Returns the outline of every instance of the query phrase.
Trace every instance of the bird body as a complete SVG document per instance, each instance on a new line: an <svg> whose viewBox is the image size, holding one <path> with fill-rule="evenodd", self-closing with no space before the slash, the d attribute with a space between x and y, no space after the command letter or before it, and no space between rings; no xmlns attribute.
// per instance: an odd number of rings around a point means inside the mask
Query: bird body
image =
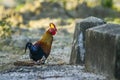
<svg viewBox="0 0 120 80"><path fill-rule="evenodd" d="M32 44L31 42L28 42L26 45L25 51L26 53L26 49L29 48L30 54L29 53L30 59L31 59L36 62L39 61L42 63L44 63L47 58L48 57L50 53L53 40L53 35L55 35L57 30L54 24L52 23L50 23L50 26L48 30L43 34L42 38L35 43L36 44ZM42 61L44 62L41 62Z"/></svg>
<svg viewBox="0 0 120 80"><path fill-rule="evenodd" d="M53 37L50 33L46 32L42 37L41 40L40 40L35 43L36 47L37 45L41 47L43 50L43 52L44 50L47 55L51 54L50 53L51 47L53 41ZM46 48L46 46L47 46L47 47Z"/></svg>

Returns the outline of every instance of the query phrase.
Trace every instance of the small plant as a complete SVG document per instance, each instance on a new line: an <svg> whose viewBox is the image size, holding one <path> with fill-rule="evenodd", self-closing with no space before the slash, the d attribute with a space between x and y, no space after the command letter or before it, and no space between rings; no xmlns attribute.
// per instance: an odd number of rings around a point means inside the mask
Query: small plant
<svg viewBox="0 0 120 80"><path fill-rule="evenodd" d="M101 0L101 4L103 7L112 8L113 2L113 0Z"/></svg>
<svg viewBox="0 0 120 80"><path fill-rule="evenodd" d="M9 37L11 37L11 23L5 20L10 17L8 16L6 16L4 17L0 20L0 37L5 39Z"/></svg>

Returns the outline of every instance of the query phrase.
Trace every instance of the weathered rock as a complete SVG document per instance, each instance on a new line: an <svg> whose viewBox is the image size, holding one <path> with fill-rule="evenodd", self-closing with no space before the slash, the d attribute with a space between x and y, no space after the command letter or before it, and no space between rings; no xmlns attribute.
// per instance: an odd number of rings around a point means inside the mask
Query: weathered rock
<svg viewBox="0 0 120 80"><path fill-rule="evenodd" d="M110 78L114 78L114 76L119 77L120 77L120 25L114 24L105 24L100 26L92 28L91 28L86 31L86 46L85 63L86 69L89 71L97 73L104 73L104 74L109 76Z"/></svg>
<svg viewBox="0 0 120 80"><path fill-rule="evenodd" d="M72 46L71 56L70 59L70 63L73 64L80 64L84 63L84 58L85 50L84 45L85 37L85 33L86 29L99 25L101 25L105 23L104 21L98 18L94 17L88 17L88 18L81 20L83 21L79 20L77 21L76 24L74 34Z"/></svg>

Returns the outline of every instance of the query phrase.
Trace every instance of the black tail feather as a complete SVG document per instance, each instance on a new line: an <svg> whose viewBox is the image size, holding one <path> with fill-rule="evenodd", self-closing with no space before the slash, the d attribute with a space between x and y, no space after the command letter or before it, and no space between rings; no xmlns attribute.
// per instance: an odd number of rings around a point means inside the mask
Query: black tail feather
<svg viewBox="0 0 120 80"><path fill-rule="evenodd" d="M31 45L32 47L32 43L31 42L27 42L25 48L25 54L28 47L29 48Z"/></svg>

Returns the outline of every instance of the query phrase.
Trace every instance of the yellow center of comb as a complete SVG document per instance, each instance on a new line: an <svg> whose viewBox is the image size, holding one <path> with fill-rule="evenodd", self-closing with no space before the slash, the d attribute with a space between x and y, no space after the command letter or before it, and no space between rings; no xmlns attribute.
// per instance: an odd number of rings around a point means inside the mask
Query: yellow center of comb
<svg viewBox="0 0 120 80"><path fill-rule="evenodd" d="M55 28L54 24L51 23L50 26L50 28Z"/></svg>

